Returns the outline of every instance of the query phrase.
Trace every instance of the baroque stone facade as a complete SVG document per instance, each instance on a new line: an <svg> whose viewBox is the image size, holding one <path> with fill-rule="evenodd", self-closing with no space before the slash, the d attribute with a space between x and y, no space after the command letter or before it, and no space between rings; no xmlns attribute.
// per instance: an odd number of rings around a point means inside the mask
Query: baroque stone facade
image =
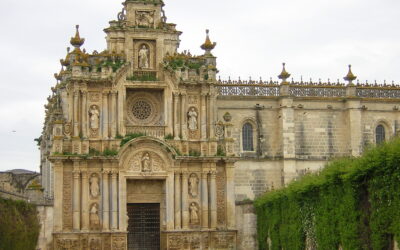
<svg viewBox="0 0 400 250"><path fill-rule="evenodd" d="M255 244L255 218L250 204L236 206L235 202L252 199L271 189L279 188L309 171L321 169L329 158L350 155L359 156L366 145L383 142L398 133L400 120L400 88L393 85L382 86L353 83L356 78L350 70L345 79L349 84L335 83L287 82L290 75L284 67L279 77L283 81L224 81L217 78L216 58L211 52L217 44L211 42L208 32L202 48L205 52L199 56L177 52L180 33L175 24L167 23L161 0L125 0L123 9L105 31L107 35L107 49L101 52L87 53L82 47L84 39L80 37L78 26L65 59L61 59L62 69L55 77L58 81L48 100L44 130L40 141L42 162L42 185L47 199L53 200L53 249L247 249ZM153 232L144 234L145 229Z"/></svg>

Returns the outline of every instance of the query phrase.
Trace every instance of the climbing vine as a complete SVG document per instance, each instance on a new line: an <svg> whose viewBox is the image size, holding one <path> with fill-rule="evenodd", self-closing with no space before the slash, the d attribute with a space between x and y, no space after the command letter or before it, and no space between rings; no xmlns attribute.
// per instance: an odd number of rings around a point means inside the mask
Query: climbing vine
<svg viewBox="0 0 400 250"><path fill-rule="evenodd" d="M306 176L283 189L270 192L259 198L255 203L258 219L258 238L260 249L276 250L285 249L301 250L306 249L362 249L392 249L395 239L400 239L400 139L396 139L379 147L367 149L363 156L358 158L346 158L337 160L330 163L320 172Z"/></svg>

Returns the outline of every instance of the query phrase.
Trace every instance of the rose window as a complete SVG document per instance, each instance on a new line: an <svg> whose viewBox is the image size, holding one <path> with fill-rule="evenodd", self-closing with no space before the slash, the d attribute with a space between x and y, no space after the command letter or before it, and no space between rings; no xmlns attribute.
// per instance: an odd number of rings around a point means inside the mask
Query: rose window
<svg viewBox="0 0 400 250"><path fill-rule="evenodd" d="M132 108L132 112L135 118L142 120L144 120L150 117L152 110L151 105L147 102L142 100L138 100L140 101L135 102Z"/></svg>

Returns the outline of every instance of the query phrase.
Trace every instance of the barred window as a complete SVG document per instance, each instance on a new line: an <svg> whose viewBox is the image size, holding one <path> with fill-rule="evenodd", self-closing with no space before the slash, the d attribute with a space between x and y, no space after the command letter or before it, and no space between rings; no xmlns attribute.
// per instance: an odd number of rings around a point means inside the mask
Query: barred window
<svg viewBox="0 0 400 250"><path fill-rule="evenodd" d="M254 151L253 142L253 128L252 124L248 123L246 123L243 125L242 132L242 137L243 147L243 151Z"/></svg>
<svg viewBox="0 0 400 250"><path fill-rule="evenodd" d="M385 129L383 125L378 125L376 128L376 144L380 144L385 141Z"/></svg>

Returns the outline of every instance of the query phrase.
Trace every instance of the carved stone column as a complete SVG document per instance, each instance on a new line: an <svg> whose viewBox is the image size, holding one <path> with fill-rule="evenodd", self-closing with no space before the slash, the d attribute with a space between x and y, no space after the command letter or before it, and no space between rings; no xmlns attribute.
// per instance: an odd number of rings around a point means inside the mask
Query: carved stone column
<svg viewBox="0 0 400 250"><path fill-rule="evenodd" d="M175 213L175 229L181 229L181 175L179 172L175 172Z"/></svg>
<svg viewBox="0 0 400 250"><path fill-rule="evenodd" d="M103 183L103 194L102 198L103 204L103 231L108 231L109 229L109 215L110 211L109 206L109 171L105 170L103 172L103 179L102 177Z"/></svg>
<svg viewBox="0 0 400 250"><path fill-rule="evenodd" d="M117 184L118 172L113 170L111 178L112 180L112 192L110 196L112 197L112 218L111 229L113 230L117 230L118 228L118 202L117 204L118 198L118 193Z"/></svg>
<svg viewBox="0 0 400 250"><path fill-rule="evenodd" d="M73 164L74 169L73 170L73 230L75 231L79 231L80 229L80 194L80 178L79 161L74 161Z"/></svg>
<svg viewBox="0 0 400 250"><path fill-rule="evenodd" d="M184 92L181 96L181 119L182 129L181 127L182 133L182 138L183 140L187 140L188 139L187 122L187 103L186 105L187 101L187 94L185 93Z"/></svg>
<svg viewBox="0 0 400 250"><path fill-rule="evenodd" d="M206 104L206 96L205 94L201 94L201 137L202 139L206 139L207 137L207 127L206 120L207 122Z"/></svg>
<svg viewBox="0 0 400 250"><path fill-rule="evenodd" d="M209 227L208 204L208 172L205 172L204 169L201 175L201 186L202 190L201 194L202 212L202 217L201 224L204 229L208 228Z"/></svg>
<svg viewBox="0 0 400 250"><path fill-rule="evenodd" d="M180 129L179 112L179 94L175 93L173 94L174 100L174 135L175 140L179 140L180 139L179 134L180 136Z"/></svg>
<svg viewBox="0 0 400 250"><path fill-rule="evenodd" d="M184 229L188 229L189 225L189 220L188 201L188 171L187 173L186 171L182 173L182 228Z"/></svg>
<svg viewBox="0 0 400 250"><path fill-rule="evenodd" d="M88 115L87 104L87 91L85 90L86 91L82 91L82 105L81 109L82 123L82 136L85 138L87 138L88 124L87 119Z"/></svg>
<svg viewBox="0 0 400 250"><path fill-rule="evenodd" d="M102 111L103 117L102 115L103 127L103 138L106 139L108 138L108 123L109 125L108 116L108 92L103 92L103 106Z"/></svg>
<svg viewBox="0 0 400 250"><path fill-rule="evenodd" d="M89 186L88 175L87 170L85 170L81 172L82 176L82 230L87 231L89 230L89 207L88 203L89 197Z"/></svg>
<svg viewBox="0 0 400 250"><path fill-rule="evenodd" d="M226 165L226 181L227 201L227 225L228 229L235 229L236 225L235 206L235 197L234 188L235 190L234 181L234 163L232 162L227 162Z"/></svg>
<svg viewBox="0 0 400 250"><path fill-rule="evenodd" d="M117 99L117 93L116 91L112 91L111 94L111 130L111 137L114 138L116 137L117 131L117 126L116 115L117 109L116 111Z"/></svg>
<svg viewBox="0 0 400 250"><path fill-rule="evenodd" d="M73 122L74 126L73 130L73 135L74 137L78 137L79 135L79 131L78 114L78 104L79 92L77 89L73 94Z"/></svg>
<svg viewBox="0 0 400 250"><path fill-rule="evenodd" d="M213 230L214 229L217 227L217 197L216 178L216 170L214 170L210 172L210 213L211 221L210 226Z"/></svg>
<svg viewBox="0 0 400 250"><path fill-rule="evenodd" d="M62 213L63 207L62 207L63 185L63 163L61 160L57 160L57 161L53 163L54 173L54 178L56 183L57 181L57 185L54 185L54 223L54 232L61 232L62 230Z"/></svg>

